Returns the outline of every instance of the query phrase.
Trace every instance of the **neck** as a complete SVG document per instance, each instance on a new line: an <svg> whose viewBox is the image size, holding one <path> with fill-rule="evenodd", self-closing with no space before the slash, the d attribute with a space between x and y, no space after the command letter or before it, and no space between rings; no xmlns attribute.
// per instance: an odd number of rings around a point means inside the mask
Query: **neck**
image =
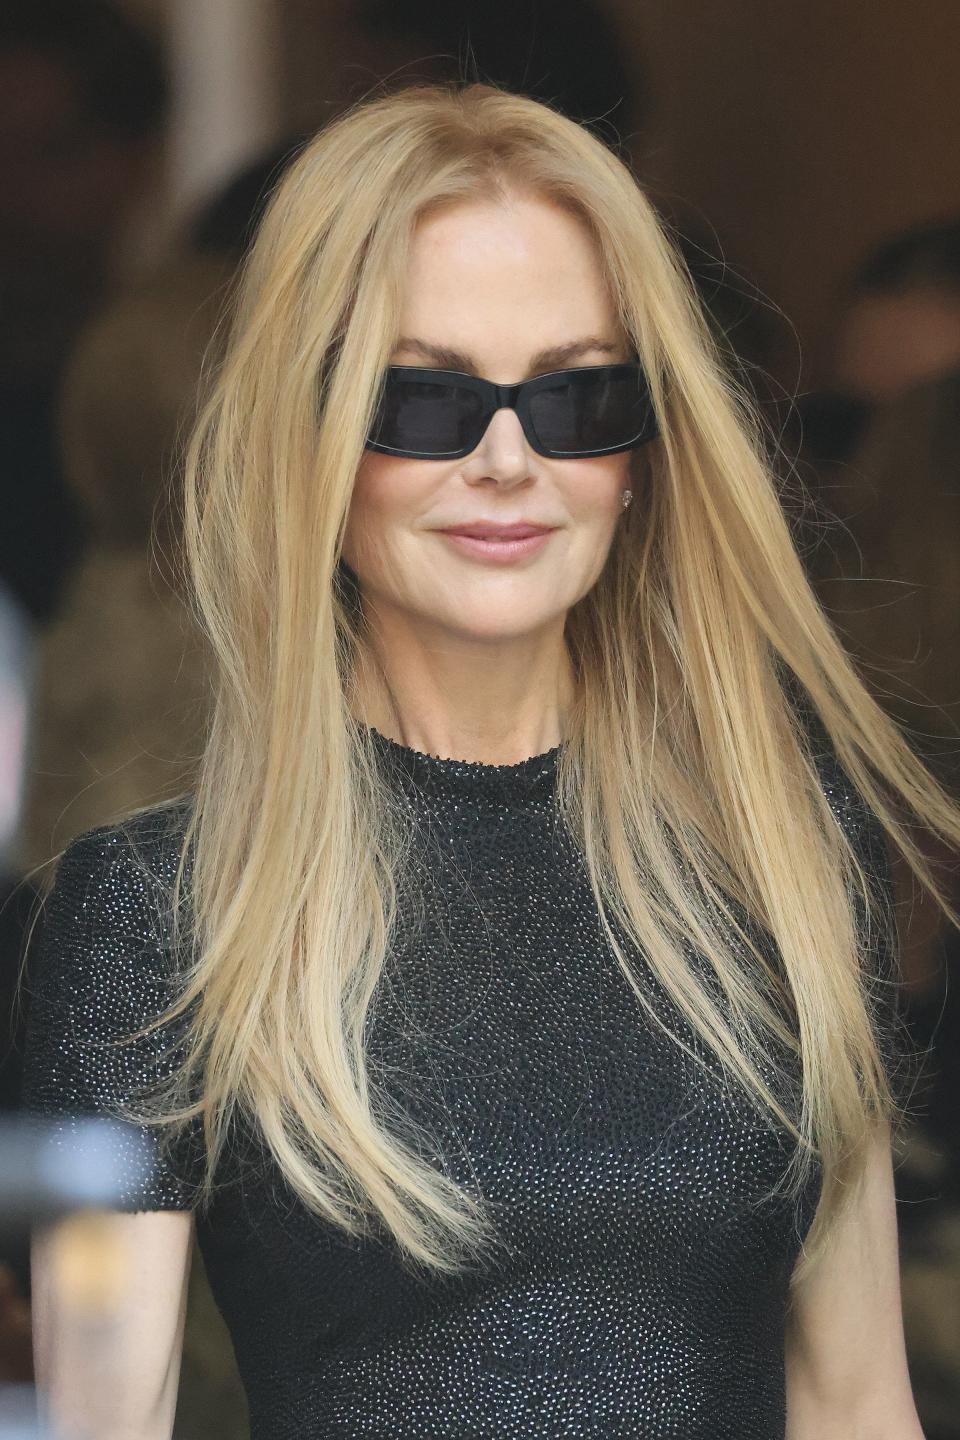
<svg viewBox="0 0 960 1440"><path fill-rule="evenodd" d="M569 733L569 715L577 692L571 662L561 634L559 647L527 644L515 647L512 657L503 646L474 647L466 657L448 649L408 651L401 660L398 649L388 651L383 645L364 651L357 668L351 705L354 715L390 739L427 755L508 766L561 745Z"/></svg>

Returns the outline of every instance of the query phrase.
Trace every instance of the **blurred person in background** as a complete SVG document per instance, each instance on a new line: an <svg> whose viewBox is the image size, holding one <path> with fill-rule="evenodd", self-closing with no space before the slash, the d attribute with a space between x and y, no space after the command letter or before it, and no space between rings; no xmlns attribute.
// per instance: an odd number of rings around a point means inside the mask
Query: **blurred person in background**
<svg viewBox="0 0 960 1440"><path fill-rule="evenodd" d="M0 572L33 621L44 624L55 613L66 577L83 544L83 516L62 474L56 450L54 413L62 369L76 335L109 290L117 242L153 170L167 106L167 80L161 53L154 41L105 0L4 0L0 10L0 362L0 491L5 515L0 534Z"/></svg>
<svg viewBox="0 0 960 1440"><path fill-rule="evenodd" d="M925 381L960 368L960 217L900 234L876 250L857 271L833 341L830 374L831 386L838 392L875 404L890 400Z"/></svg>
<svg viewBox="0 0 960 1440"><path fill-rule="evenodd" d="M821 553L820 595L875 694L950 792L960 797L960 371L895 394L872 409L849 464L839 472L832 508L842 521ZM918 1406L930 1440L960 1435L960 947L957 929L942 926L921 892L897 870L907 1022L925 1061L903 1164L897 1170L905 1321ZM947 887L960 899L960 857L918 834L931 863L939 864Z"/></svg>
<svg viewBox="0 0 960 1440"><path fill-rule="evenodd" d="M875 411L833 495L832 510L840 522L822 549L818 589L825 606L845 638L876 698L904 729L946 789L960 797L960 401L960 370L907 392ZM956 931L941 927L915 888L906 884L900 897L900 918L910 947L904 955L905 981L913 1024L930 1039L944 999L955 1005L955 986L947 985L944 947L956 949ZM928 843L930 860L940 866L946 883L960 899L960 855ZM955 1147L960 1103L940 1108L938 1124ZM943 1059L955 1066L949 1045Z"/></svg>
<svg viewBox="0 0 960 1440"><path fill-rule="evenodd" d="M76 833L181 789L199 745L204 723L204 666L178 580L175 558L181 517L175 484L178 440L195 404L202 360L212 338L229 269L210 256L176 258L115 297L81 334L65 371L59 415L64 475L85 515L90 536L85 554L69 581L61 611L39 640L23 817L16 850L23 869L41 866Z"/></svg>
<svg viewBox="0 0 960 1440"><path fill-rule="evenodd" d="M317 124L371 91L384 91L414 82L460 82L480 78L548 102L572 118L593 123L609 140L618 136L626 144L646 114L646 101L636 61L625 64L626 50L604 5L588 0L488 0L356 0L326 17L322 26L292 33L299 49L318 37L337 57L339 73L317 87ZM281 139L234 174L191 218L187 233L192 249L240 260L250 244L272 189L310 136L306 133Z"/></svg>
<svg viewBox="0 0 960 1440"><path fill-rule="evenodd" d="M83 509L63 474L56 432L56 413L62 373L75 338L111 288L117 244L154 168L167 104L167 81L159 48L118 10L99 0L4 0L0 8L0 501L0 590L6 598L4 613L19 616L23 674L35 673L37 638L55 615L86 538ZM16 833L6 836L0 890L0 1101L5 1110L18 1105L22 1062L13 997L24 937L39 892L18 865ZM29 1380L28 1250L7 1236L0 1259L0 1378ZM4 725L2 765L12 764L10 727Z"/></svg>
<svg viewBox="0 0 960 1440"><path fill-rule="evenodd" d="M213 257L185 254L115 296L82 331L65 370L59 414L64 475L88 519L90 542L66 586L62 607L36 644L34 694L22 813L15 850L18 872L44 873L50 857L74 835L183 788L201 746L206 716L207 677L205 657L180 585L176 558L182 516L174 481L181 431L193 415L203 356L209 353L231 267ZM198 1253L193 1249L176 1435L184 1440L238 1440L245 1427L245 1408L228 1334L210 1292ZM11 1321L23 1315L25 1262L16 1255L18 1288L10 1294ZM12 1013L16 1031L10 1062L19 1074L27 1009ZM21 885L17 917L27 910L27 887ZM0 1273L0 1311L5 1301Z"/></svg>
<svg viewBox="0 0 960 1440"><path fill-rule="evenodd" d="M835 321L818 368L819 388L799 401L805 455L814 465L831 466L850 459L876 410L917 386L960 369L960 216L919 227L891 238L869 255L857 268L837 297Z"/></svg>
<svg viewBox="0 0 960 1440"><path fill-rule="evenodd" d="M810 568L822 600L861 663L862 673L877 699L902 724L950 792L960 796L960 267L960 217L923 225L890 239L864 260L846 285L821 366L822 388L800 402L804 455L814 468L820 500L828 516L839 520L812 549ZM955 1440L960 1433L960 1014L958 935L914 881L898 855L891 856L899 931L905 1021L926 1062L896 1184L901 1216L904 1313L917 1400L929 1440ZM913 837L955 901L960 898L960 854L922 827Z"/></svg>
<svg viewBox="0 0 960 1440"><path fill-rule="evenodd" d="M885 432L882 414L913 389L960 371L960 218L947 218L895 236L865 258L841 293L836 322L824 348L821 388L802 398L798 406L803 459L811 465L819 498L828 516L837 516L871 545L881 528L886 536L884 556L866 554L862 575L878 583L887 577L881 566L892 562L898 535L914 537L902 563L914 564L920 534L931 558L957 540L957 532L940 529L935 505L928 511L919 504L908 526L900 509L912 492L911 467L898 438L888 466L877 465ZM894 857L905 983L915 995L932 994L936 986L937 953L943 931L942 917L915 892L911 877ZM814 580L835 587L844 572L831 540L812 546L808 564ZM946 704L956 699L933 677L939 665L949 674L953 665L942 645L932 648L917 683L932 683ZM958 859L932 835L919 835L918 839L933 863L950 873ZM882 626L876 626L877 656L902 665L905 656L885 647ZM939 588L940 603L955 612L959 596ZM921 440L917 463L921 471L930 466L927 442ZM861 475L860 446L869 446L869 470ZM902 638L895 618L888 636L892 645ZM897 613L917 619L916 600ZM864 501L864 485L877 488L868 502Z"/></svg>
<svg viewBox="0 0 960 1440"><path fill-rule="evenodd" d="M309 136L290 136L273 145L238 170L210 197L192 215L186 227L185 239L190 250L196 254L217 256L224 261L239 264L253 240L272 191Z"/></svg>
<svg viewBox="0 0 960 1440"><path fill-rule="evenodd" d="M831 541L832 573L822 581L823 597L869 677L874 675L885 704L946 785L960 793L960 537L960 363L955 372L910 389L874 412L837 490L836 510L841 523Z"/></svg>
<svg viewBox="0 0 960 1440"><path fill-rule="evenodd" d="M435 78L449 80L481 79L547 102L573 119L597 127L608 141L614 137L625 142L646 117L646 97L638 80L638 63L625 63L628 53L609 10L596 0L356 0L358 26L378 43L398 36L418 54L417 69L429 66Z"/></svg>

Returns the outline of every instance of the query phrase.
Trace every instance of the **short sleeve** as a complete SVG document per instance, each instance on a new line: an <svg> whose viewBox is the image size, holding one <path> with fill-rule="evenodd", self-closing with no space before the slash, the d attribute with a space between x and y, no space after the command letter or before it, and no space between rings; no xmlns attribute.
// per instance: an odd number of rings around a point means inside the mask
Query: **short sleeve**
<svg viewBox="0 0 960 1440"><path fill-rule="evenodd" d="M142 1113L145 1089L170 1073L181 1052L169 1027L162 1027L130 1043L114 1044L159 1016L173 997L169 944L163 927L157 869L123 827L102 827L75 840L63 854L43 911L28 970L28 999L21 1106L29 1114L47 1117L68 1136L80 1117L103 1116L126 1121L116 1128L117 1144L130 1150L116 1156L122 1189L114 1208L127 1211L192 1208L200 1163L195 1128L184 1131L172 1145L161 1145L162 1132L156 1125L132 1125L118 1107L129 1103Z"/></svg>

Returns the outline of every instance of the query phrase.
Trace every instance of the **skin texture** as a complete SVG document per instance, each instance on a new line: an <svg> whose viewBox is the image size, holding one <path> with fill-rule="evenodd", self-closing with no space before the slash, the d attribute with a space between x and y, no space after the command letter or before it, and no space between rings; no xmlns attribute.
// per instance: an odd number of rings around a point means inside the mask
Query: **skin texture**
<svg viewBox="0 0 960 1440"><path fill-rule="evenodd" d="M34 1354L42 1417L66 1440L171 1440L181 1361L194 1214L189 1210L109 1215L108 1249L96 1263L118 1264L124 1281L120 1295L112 1295L110 1308L91 1316L64 1275L66 1253L56 1227L39 1227L31 1236Z"/></svg>
<svg viewBox="0 0 960 1440"><path fill-rule="evenodd" d="M559 743L572 678L562 635L567 611L595 585L624 512L621 492L630 486L635 452L578 460L552 460L539 455L528 445L515 412L504 408L494 416L477 449L463 460L423 461L366 452L358 474L345 536L344 557L358 577L382 684L372 666L361 689L360 714L390 737L428 753L490 763L512 763ZM550 369L620 362L629 356L591 239L581 222L552 203L511 192L507 203L469 203L423 220L414 239L399 334L465 353L473 359L476 374L499 383L514 383ZM538 552L507 566L495 566L465 555L435 531L440 527L479 520L526 521L560 527ZM604 341L610 350L592 348L534 367L539 352L586 338ZM393 364L438 365L429 355L406 343L393 352Z"/></svg>
<svg viewBox="0 0 960 1440"><path fill-rule="evenodd" d="M905 1347L901 1302L894 1174L889 1126L879 1127L869 1151L865 1183L857 1203L851 1206L836 1234L834 1246L800 1286L793 1287L785 1341L785 1363L787 1410L786 1440L925 1440L913 1397Z"/></svg>

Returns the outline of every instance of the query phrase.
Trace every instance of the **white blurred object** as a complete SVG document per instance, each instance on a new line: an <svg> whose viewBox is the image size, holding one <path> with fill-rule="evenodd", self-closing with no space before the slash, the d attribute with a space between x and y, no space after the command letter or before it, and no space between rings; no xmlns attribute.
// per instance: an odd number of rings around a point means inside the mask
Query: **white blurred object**
<svg viewBox="0 0 960 1440"><path fill-rule="evenodd" d="M38 1416L35 1386L24 1384L1 1384L0 1389L0 1440L59 1440L55 1433L45 1427Z"/></svg>
<svg viewBox="0 0 960 1440"><path fill-rule="evenodd" d="M277 98L275 20L273 0L169 0L168 29L174 96L168 147L169 181L173 211L178 215L191 212L197 204L277 139L279 123Z"/></svg>

